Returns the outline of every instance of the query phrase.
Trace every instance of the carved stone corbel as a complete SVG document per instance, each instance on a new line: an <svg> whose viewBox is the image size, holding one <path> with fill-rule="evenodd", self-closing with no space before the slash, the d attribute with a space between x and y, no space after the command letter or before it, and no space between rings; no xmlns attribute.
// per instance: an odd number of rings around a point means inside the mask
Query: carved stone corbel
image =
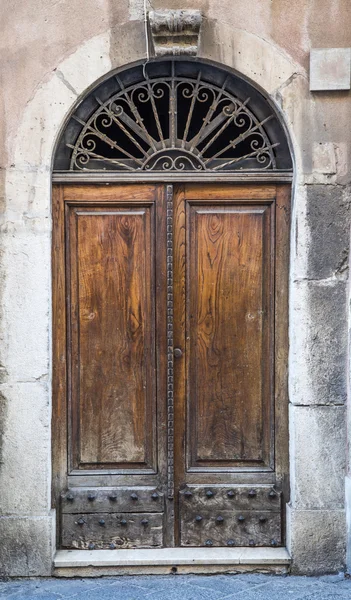
<svg viewBox="0 0 351 600"><path fill-rule="evenodd" d="M199 35L202 18L200 10L157 10L149 12L149 20L155 53L156 57L167 56L167 55L176 56L181 55L196 56L198 49Z"/></svg>

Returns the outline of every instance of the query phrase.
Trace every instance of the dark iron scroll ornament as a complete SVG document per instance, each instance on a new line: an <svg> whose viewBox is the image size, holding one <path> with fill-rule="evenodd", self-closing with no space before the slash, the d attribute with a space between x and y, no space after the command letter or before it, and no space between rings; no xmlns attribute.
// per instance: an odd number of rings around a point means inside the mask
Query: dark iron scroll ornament
<svg viewBox="0 0 351 600"><path fill-rule="evenodd" d="M284 133L274 110L257 90L240 78L221 69L199 61L171 60L149 62L144 70L141 66L123 71L113 76L93 91L78 107L72 116L59 143L54 170L83 171L164 172L172 171L221 172L243 170L270 170L291 169L291 160Z"/></svg>

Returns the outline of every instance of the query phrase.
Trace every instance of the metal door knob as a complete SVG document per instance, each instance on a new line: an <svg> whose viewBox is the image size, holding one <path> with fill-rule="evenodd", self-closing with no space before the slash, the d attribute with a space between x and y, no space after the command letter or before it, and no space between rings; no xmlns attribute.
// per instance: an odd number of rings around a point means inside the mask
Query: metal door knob
<svg viewBox="0 0 351 600"><path fill-rule="evenodd" d="M179 348L175 348L174 351L174 356L175 358L179 358L181 357L183 353L181 349Z"/></svg>

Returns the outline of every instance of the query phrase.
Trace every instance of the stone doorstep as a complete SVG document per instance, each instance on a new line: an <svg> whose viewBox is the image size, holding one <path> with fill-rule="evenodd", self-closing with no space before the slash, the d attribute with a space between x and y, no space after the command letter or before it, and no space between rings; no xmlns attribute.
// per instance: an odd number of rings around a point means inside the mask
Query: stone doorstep
<svg viewBox="0 0 351 600"><path fill-rule="evenodd" d="M289 565L292 560L286 548L259 547L261 548L214 548L210 549L204 548L176 548L154 549L124 550L58 550L54 557L54 569L68 568L107 567L182 566L191 565L195 566L208 565L235 565L250 566L259 565L263 567Z"/></svg>

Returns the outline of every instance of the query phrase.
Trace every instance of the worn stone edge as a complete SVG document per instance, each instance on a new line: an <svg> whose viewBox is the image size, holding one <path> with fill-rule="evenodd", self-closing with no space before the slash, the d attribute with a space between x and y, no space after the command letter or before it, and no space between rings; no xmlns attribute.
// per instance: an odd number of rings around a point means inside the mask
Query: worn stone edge
<svg viewBox="0 0 351 600"><path fill-rule="evenodd" d="M144 550L97 550L93 551L79 550L57 550L54 559L54 568L61 568L83 567L94 566L99 567L114 566L139 566L196 565L250 565L282 565L290 564L291 558L286 548L256 548L225 549L221 548L215 549L192 549L172 548L174 549Z"/></svg>

